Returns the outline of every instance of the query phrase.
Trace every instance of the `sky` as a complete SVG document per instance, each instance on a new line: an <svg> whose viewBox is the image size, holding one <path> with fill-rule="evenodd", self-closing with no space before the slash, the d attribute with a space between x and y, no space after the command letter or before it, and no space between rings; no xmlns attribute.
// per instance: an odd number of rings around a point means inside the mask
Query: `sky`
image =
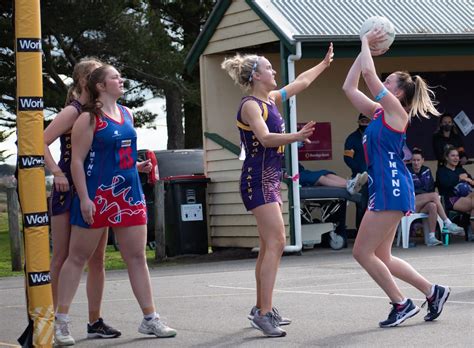
<svg viewBox="0 0 474 348"><path fill-rule="evenodd" d="M142 108L146 108L150 111L159 114L155 122L156 129L137 128L137 146L138 150L142 149L159 150L166 149L168 137L167 136L166 117L165 110L165 102L163 98L154 98L147 101ZM15 165L16 159L16 147L15 143L16 139L16 135L14 132L6 141L0 144L0 150L8 150L6 154L13 154L4 162L8 164ZM50 145L50 150L55 160L58 161L60 154L60 143L58 138L54 143Z"/></svg>

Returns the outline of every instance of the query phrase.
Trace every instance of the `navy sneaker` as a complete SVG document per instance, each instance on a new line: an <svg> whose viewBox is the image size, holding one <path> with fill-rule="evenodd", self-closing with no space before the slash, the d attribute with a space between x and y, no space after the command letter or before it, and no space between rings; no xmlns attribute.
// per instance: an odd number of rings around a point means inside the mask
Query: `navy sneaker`
<svg viewBox="0 0 474 348"><path fill-rule="evenodd" d="M121 336L121 332L119 330L115 329L104 323L103 319L99 318L95 323L91 325L88 322L87 327L87 338L115 338Z"/></svg>
<svg viewBox="0 0 474 348"><path fill-rule="evenodd" d="M411 299L408 299L404 305L401 304L391 303L393 307L389 314L388 318L384 321L378 323L381 328L395 327L402 323L407 319L414 316L420 311L419 307L415 305Z"/></svg>
<svg viewBox="0 0 474 348"><path fill-rule="evenodd" d="M448 298L450 294L450 288L446 286L435 285L434 293L432 297L426 299L422 306L423 308L426 303L428 303L428 312L424 319L426 321L432 321L436 319L441 313L444 305Z"/></svg>

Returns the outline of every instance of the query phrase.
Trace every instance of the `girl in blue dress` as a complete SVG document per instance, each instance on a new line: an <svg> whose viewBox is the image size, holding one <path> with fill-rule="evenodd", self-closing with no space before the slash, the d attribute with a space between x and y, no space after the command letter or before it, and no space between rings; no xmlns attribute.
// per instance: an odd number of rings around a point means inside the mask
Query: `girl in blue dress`
<svg viewBox="0 0 474 348"><path fill-rule="evenodd" d="M136 132L133 126L133 118L130 110L116 103L123 94L123 79L115 68L109 65L103 65L92 72L88 81L89 99L82 109L83 112L75 122L72 133L72 153L71 168L72 176L77 193L73 200L70 213L72 227L68 257L64 263L59 276L58 306L55 325L55 340L62 345L71 345L76 343L70 334L68 311L78 286L84 266L99 245L108 227L112 227L119 244L122 257L126 263L131 284L133 291L143 313L143 319L138 329L140 333L162 337L173 337L177 332L163 323L156 312L145 252L147 233L146 225L147 221L146 206L137 170Z"/></svg>
<svg viewBox="0 0 474 348"><path fill-rule="evenodd" d="M419 312L419 307L403 295L392 277L396 277L414 286L426 296L428 304L428 313L424 318L427 322L439 317L450 292L449 287L433 284L418 273L410 264L391 255L391 249L398 225L403 215L412 213L415 208L415 194L412 178L403 161L403 147L405 143L405 134L410 118L416 115L427 118L429 114L440 116L430 97L433 93L429 89L425 81L419 76L412 76L406 72L397 71L389 75L383 83L376 72L372 56L381 55L386 51L372 51L371 47L384 39L385 31L375 28L363 36L361 51L351 68L346 78L343 89L349 99L357 110L366 115L373 115L372 120L365 132L363 142L369 177L369 205L361 224L353 249L354 257L391 299L392 309L387 319L378 324L383 328L396 326ZM361 73L375 101L371 100L359 90L358 85Z"/></svg>

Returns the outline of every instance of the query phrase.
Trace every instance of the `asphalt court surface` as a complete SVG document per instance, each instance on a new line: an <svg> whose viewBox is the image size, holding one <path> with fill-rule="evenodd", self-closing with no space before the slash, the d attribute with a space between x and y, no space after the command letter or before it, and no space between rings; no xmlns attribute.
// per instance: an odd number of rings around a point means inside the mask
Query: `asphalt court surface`
<svg viewBox="0 0 474 348"><path fill-rule="evenodd" d="M393 254L407 261L432 282L451 286L452 293L440 318L436 322L427 323L422 320L427 308L395 329L378 329L378 322L386 318L391 308L388 299L375 283L353 259L350 248L339 251L320 248L303 252L302 256L290 255L283 257L277 280L274 303L283 315L292 319L293 323L285 328L288 336L281 338L266 338L258 331L250 327L247 315L255 301L254 267L255 259L236 260L156 267L150 270L157 309L167 324L178 330L178 336L170 339L159 339L139 334L137 329L141 319L140 310L133 296L126 271L107 272L102 313L106 322L122 331L121 338L104 340L86 340L87 305L84 277L71 308L72 332L78 347L229 347L237 346L246 347L413 347L474 347L474 243L457 240L447 247L432 247L419 246L409 249L393 248ZM16 340L26 326L25 302L22 278L0 278L0 347L17 346ZM398 281L403 293L421 307L425 297L409 285Z"/></svg>

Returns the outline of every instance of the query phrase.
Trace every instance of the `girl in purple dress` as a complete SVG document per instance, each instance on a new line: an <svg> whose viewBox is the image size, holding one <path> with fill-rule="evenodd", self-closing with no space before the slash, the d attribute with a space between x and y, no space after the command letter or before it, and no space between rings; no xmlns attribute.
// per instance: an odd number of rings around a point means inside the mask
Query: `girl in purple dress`
<svg viewBox="0 0 474 348"><path fill-rule="evenodd" d="M224 60L222 67L241 88L251 93L241 100L237 115L237 124L240 134L242 149L245 155L240 182L240 190L244 205L256 217L259 236L259 253L255 270L257 294L256 304L248 316L253 327L262 331L266 336L273 337L285 336L286 332L279 325L290 324L290 319L282 318L272 304L272 295L279 263L286 242L284 222L281 211L280 183L282 175L281 162L284 151L284 146L293 142L304 141L309 142L308 138L313 134L315 123L311 120L299 132L284 134L284 122L276 106L309 86L330 64L333 58L333 49L331 44L323 61L314 67L302 73L293 82L276 91L275 73L269 60L262 56L254 55L237 56Z"/></svg>

